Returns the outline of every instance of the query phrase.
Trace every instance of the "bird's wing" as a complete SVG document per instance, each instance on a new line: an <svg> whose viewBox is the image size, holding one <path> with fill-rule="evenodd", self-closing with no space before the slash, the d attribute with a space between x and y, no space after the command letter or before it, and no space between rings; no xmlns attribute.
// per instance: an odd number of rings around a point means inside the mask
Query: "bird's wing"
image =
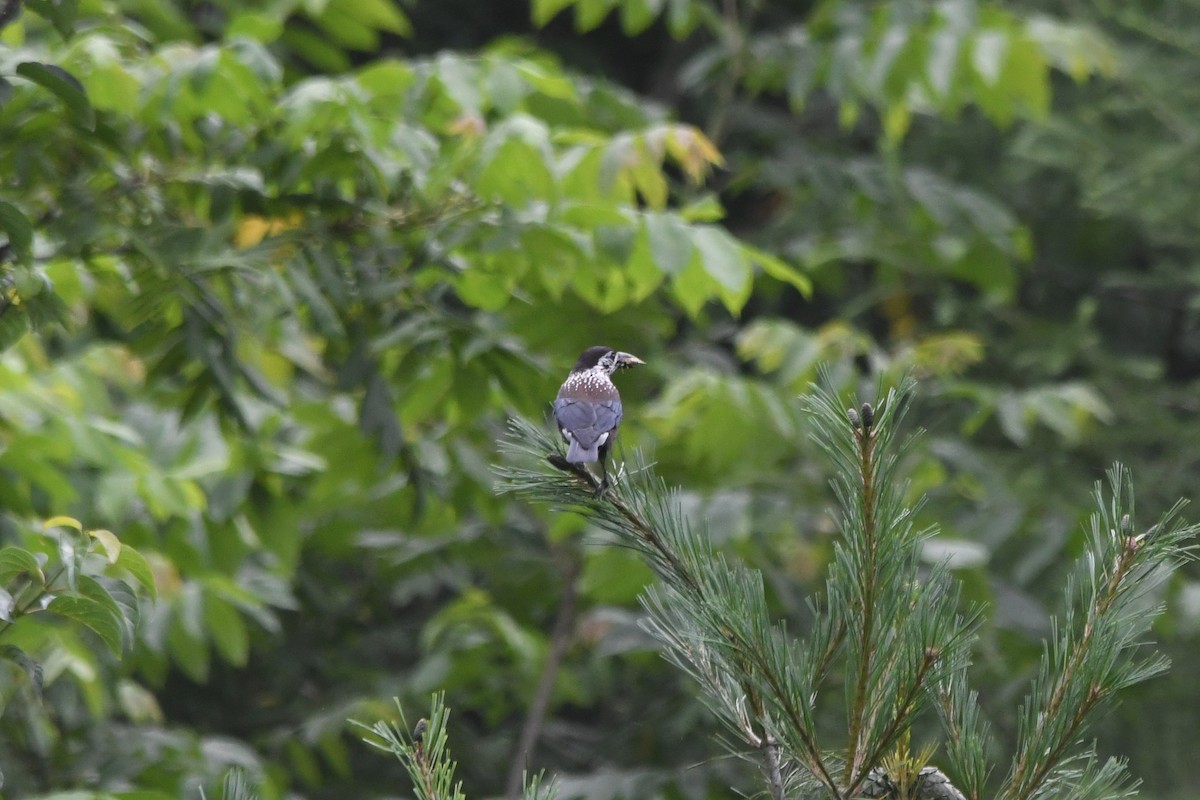
<svg viewBox="0 0 1200 800"><path fill-rule="evenodd" d="M593 427L595 423L595 405L589 402L565 398L560 398L555 400L553 405L555 417L561 429L574 433L581 430Z"/></svg>
<svg viewBox="0 0 1200 800"><path fill-rule="evenodd" d="M555 417L561 429L568 432L584 449L591 449L603 435L612 431L619 425L622 417L622 408L619 400L613 400L597 402L559 398L554 403Z"/></svg>
<svg viewBox="0 0 1200 800"><path fill-rule="evenodd" d="M619 425L623 416L622 402L618 399L603 401L597 404L596 412L597 422L597 427L601 432L614 431Z"/></svg>

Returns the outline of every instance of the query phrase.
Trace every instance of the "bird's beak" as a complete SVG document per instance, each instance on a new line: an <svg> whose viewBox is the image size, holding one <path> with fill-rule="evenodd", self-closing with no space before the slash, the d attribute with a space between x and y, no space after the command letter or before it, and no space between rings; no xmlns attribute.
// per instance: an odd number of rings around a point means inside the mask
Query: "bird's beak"
<svg viewBox="0 0 1200 800"><path fill-rule="evenodd" d="M642 365L646 363L643 360L631 354L623 352L618 352L616 360L619 366L624 367L628 367L636 365Z"/></svg>

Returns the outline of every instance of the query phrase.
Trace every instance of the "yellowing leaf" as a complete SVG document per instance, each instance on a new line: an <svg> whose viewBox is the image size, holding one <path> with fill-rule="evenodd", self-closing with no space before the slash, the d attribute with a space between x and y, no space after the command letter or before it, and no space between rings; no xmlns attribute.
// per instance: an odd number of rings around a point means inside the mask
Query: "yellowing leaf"
<svg viewBox="0 0 1200 800"><path fill-rule="evenodd" d="M303 220L303 215L297 211L285 217L266 218L256 215L248 215L241 220L234 234L234 245L241 249L252 247L262 242L266 237L278 234L299 227Z"/></svg>
<svg viewBox="0 0 1200 800"><path fill-rule="evenodd" d="M477 138L486 133L487 128L485 120L478 113L466 113L460 115L452 121L446 129L448 134L470 138Z"/></svg>
<svg viewBox="0 0 1200 800"><path fill-rule="evenodd" d="M700 130L689 126L681 126L669 129L664 137L667 152L679 165L693 182L699 183L707 174L711 166L721 166L725 161L716 147Z"/></svg>
<svg viewBox="0 0 1200 800"><path fill-rule="evenodd" d="M87 535L97 540L105 552L107 560L111 564L117 563L122 549L122 545L116 535L111 531L104 529L93 529L87 531Z"/></svg>
<svg viewBox="0 0 1200 800"><path fill-rule="evenodd" d="M72 528L79 532L83 532L83 526L81 522L73 517L65 516L56 516L46 520L43 524L43 528L47 529L55 527L67 527Z"/></svg>

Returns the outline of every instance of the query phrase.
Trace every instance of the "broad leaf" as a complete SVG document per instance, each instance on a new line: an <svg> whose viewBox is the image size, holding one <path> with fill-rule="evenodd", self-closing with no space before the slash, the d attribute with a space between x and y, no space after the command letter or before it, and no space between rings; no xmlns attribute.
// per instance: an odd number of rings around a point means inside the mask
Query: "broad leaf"
<svg viewBox="0 0 1200 800"><path fill-rule="evenodd" d="M122 626L112 611L102 603L87 597L71 595L59 595L48 605L46 610L81 624L95 632L114 654L120 654L122 645Z"/></svg>
<svg viewBox="0 0 1200 800"><path fill-rule="evenodd" d="M7 546L0 550L0 586L8 585L15 577L24 576L41 584L45 582L45 577L37 560L31 552L15 546Z"/></svg>

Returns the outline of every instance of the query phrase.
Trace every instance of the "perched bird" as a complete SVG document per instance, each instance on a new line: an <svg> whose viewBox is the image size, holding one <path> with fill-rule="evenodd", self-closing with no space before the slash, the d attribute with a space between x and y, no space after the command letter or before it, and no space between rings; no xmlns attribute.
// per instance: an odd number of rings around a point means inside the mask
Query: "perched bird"
<svg viewBox="0 0 1200 800"><path fill-rule="evenodd" d="M585 350L560 388L553 405L555 417L563 437L569 445L566 460L572 463L600 462L602 480L601 489L607 486L606 457L615 440L622 417L622 406L619 393L610 376L619 369L645 363L638 357L603 346L594 346Z"/></svg>

